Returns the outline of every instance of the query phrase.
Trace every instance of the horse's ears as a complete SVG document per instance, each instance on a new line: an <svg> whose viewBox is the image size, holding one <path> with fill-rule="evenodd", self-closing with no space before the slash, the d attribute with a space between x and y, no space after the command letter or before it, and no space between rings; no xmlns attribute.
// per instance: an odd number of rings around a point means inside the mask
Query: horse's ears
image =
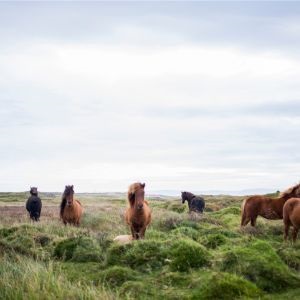
<svg viewBox="0 0 300 300"><path fill-rule="evenodd" d="M145 187L145 183L143 183L140 185L144 188Z"/></svg>
<svg viewBox="0 0 300 300"><path fill-rule="evenodd" d="M71 186L72 190L74 187L72 184Z"/></svg>

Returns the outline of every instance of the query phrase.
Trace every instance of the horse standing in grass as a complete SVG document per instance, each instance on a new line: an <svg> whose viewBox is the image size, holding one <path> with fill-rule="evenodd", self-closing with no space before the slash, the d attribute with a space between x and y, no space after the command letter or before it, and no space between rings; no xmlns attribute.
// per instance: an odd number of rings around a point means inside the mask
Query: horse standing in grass
<svg viewBox="0 0 300 300"><path fill-rule="evenodd" d="M187 191L181 193L182 203L184 204L186 200L188 202L189 210L190 214L192 212L195 212L202 213L205 207L205 202L203 198L199 196L197 196L189 192L185 192Z"/></svg>
<svg viewBox="0 0 300 300"><path fill-rule="evenodd" d="M275 198L260 195L252 196L244 200L241 209L242 215L241 222L241 226L246 226L250 221L252 226L256 226L256 220L259 215L267 219L274 220L283 218L283 207L287 200L293 197L300 197L300 183L281 193L279 197Z"/></svg>
<svg viewBox="0 0 300 300"><path fill-rule="evenodd" d="M145 191L144 193L145 183L134 183L129 186L128 193L128 198L129 206L125 213L125 219L127 223L130 227L133 239L137 240L138 239L143 239L144 237L147 226L151 223L151 211L149 207L148 202L144 199Z"/></svg>
<svg viewBox="0 0 300 300"><path fill-rule="evenodd" d="M62 220L65 225L68 223L70 224L79 226L81 217L83 211L81 203L77 200L74 199L74 192L73 185L66 185L65 188L62 198L62 201L60 207L60 216Z"/></svg>
<svg viewBox="0 0 300 300"><path fill-rule="evenodd" d="M40 197L39 199L38 194L37 187L32 187L30 189L30 193L31 195L28 199L26 203L26 208L30 215L30 218L34 221L39 221L40 216L42 207L42 203Z"/></svg>
<svg viewBox="0 0 300 300"><path fill-rule="evenodd" d="M285 241L286 240L288 239L289 231L289 227L292 226L293 228L292 234L292 238L293 242L295 242L300 228L300 199L298 198L289 198L291 199L287 200L283 207L283 220L285 228L284 237Z"/></svg>

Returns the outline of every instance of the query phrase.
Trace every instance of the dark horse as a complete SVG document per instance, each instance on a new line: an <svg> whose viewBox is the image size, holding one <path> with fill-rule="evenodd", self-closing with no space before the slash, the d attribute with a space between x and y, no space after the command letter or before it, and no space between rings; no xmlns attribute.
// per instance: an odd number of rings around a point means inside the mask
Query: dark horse
<svg viewBox="0 0 300 300"><path fill-rule="evenodd" d="M300 197L300 184L297 184L280 194L280 196L276 198L272 198L267 196L259 195L252 196L245 199L242 204L241 211L242 215L241 222L241 226L246 226L250 221L252 226L256 226L256 220L259 215L267 219L274 220L283 219L283 207L287 200L294 197Z"/></svg>
<svg viewBox="0 0 300 300"><path fill-rule="evenodd" d="M125 219L127 223L130 227L133 239L143 239L144 237L147 226L151 223L151 211L149 207L148 203L144 198L145 193L144 191L145 183L138 183L130 184L128 191L128 200L129 206L125 213Z"/></svg>
<svg viewBox="0 0 300 300"><path fill-rule="evenodd" d="M31 196L28 199L26 203L26 208L30 215L30 218L34 221L39 221L40 216L41 212L42 204L41 200L38 196L38 194L37 187L32 187L30 188L30 192Z"/></svg>
<svg viewBox="0 0 300 300"><path fill-rule="evenodd" d="M74 199L74 192L73 185L66 185L65 188L62 198L62 201L60 207L60 216L64 224L66 225L67 223L79 226L83 210L80 202L79 201Z"/></svg>
<svg viewBox="0 0 300 300"><path fill-rule="evenodd" d="M202 213L205 207L205 202L203 198L199 196L197 196L189 192L184 191L184 192L181 193L182 203L188 202L189 210L190 214L191 212L195 212Z"/></svg>

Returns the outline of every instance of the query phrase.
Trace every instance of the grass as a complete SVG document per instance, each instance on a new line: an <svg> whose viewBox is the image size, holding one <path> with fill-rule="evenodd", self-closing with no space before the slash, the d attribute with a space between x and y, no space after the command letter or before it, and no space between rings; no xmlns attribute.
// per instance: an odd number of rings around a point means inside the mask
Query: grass
<svg viewBox="0 0 300 300"><path fill-rule="evenodd" d="M241 230L239 226L242 197L224 196L203 196L206 200L206 212L202 215L188 214L187 205L182 205L179 199L168 197L156 197L149 200L153 215L153 222L146 232L146 239L122 246L112 241L114 237L121 234L129 234L129 229L124 222L123 215L126 203L124 194L77 194L84 207L84 215L80 227L65 226L61 224L58 215L59 195L55 193L41 195L43 199L43 208L41 222L33 223L29 220L24 205L27 193L0 193L0 291L1 299L188 299L282 299L287 297L292 300L299 298L300 275L300 241L294 244L282 242L283 230L282 221L269 221L259 218L257 229L248 228Z"/></svg>

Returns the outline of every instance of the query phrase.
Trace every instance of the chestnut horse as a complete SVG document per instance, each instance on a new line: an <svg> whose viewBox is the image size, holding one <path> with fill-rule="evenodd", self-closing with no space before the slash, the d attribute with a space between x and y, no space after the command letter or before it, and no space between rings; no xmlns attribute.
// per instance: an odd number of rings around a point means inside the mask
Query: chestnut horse
<svg viewBox="0 0 300 300"><path fill-rule="evenodd" d="M285 228L284 237L285 240L287 240L289 233L289 226L293 226L292 236L293 242L295 242L300 228L300 199L298 198L289 198L291 199L287 200L283 207L283 220Z"/></svg>
<svg viewBox="0 0 300 300"><path fill-rule="evenodd" d="M300 183L281 193L279 197L275 198L260 195L252 196L244 200L241 209L242 215L241 222L241 226L246 226L251 220L251 225L254 226L256 225L256 220L259 215L267 219L274 220L283 218L283 206L287 200L293 197L300 197Z"/></svg>
<svg viewBox="0 0 300 300"><path fill-rule="evenodd" d="M66 185L65 188L62 198L62 201L60 207L60 216L62 220L65 225L68 223L74 225L79 225L83 210L82 207L81 203L77 200L74 199L74 192L73 185Z"/></svg>
<svg viewBox="0 0 300 300"><path fill-rule="evenodd" d="M151 222L151 211L149 207L148 202L144 200L144 196L145 192L144 191L145 183L134 183L129 186L128 193L128 198L129 206L125 213L125 219L127 223L130 227L133 239L143 239L145 234L146 228Z"/></svg>

